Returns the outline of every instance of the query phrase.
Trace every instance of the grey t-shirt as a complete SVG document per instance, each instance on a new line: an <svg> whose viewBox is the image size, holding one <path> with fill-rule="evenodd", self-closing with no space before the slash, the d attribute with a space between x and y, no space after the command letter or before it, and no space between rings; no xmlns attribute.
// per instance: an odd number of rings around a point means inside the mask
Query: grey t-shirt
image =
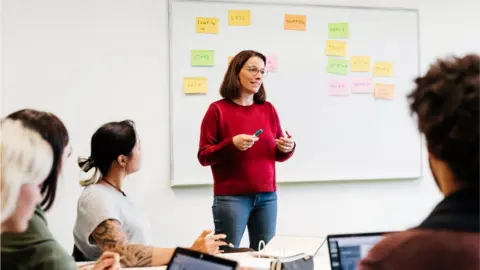
<svg viewBox="0 0 480 270"><path fill-rule="evenodd" d="M88 260L97 260L102 253L101 248L97 247L94 241L90 236L97 226L106 220L113 219L120 222L122 230L126 235L130 244L139 244L148 245L147 239L149 239L148 233L149 227L147 220L133 204L130 200L117 190L112 187L99 184L92 184L84 189L78 201L77 210L77 216L73 232L74 236L74 242L77 247Z"/></svg>

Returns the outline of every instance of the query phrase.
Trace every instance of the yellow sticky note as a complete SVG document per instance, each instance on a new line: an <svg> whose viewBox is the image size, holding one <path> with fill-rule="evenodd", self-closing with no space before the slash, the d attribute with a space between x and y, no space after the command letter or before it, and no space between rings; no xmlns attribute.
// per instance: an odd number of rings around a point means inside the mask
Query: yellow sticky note
<svg viewBox="0 0 480 270"><path fill-rule="evenodd" d="M331 40L327 40L326 43L326 47L325 51L326 55L333 56L345 56L346 54L347 43L344 41Z"/></svg>
<svg viewBox="0 0 480 270"><path fill-rule="evenodd" d="M229 56L228 59L228 64L230 64L233 58L233 56Z"/></svg>
<svg viewBox="0 0 480 270"><path fill-rule="evenodd" d="M351 56L350 59L350 70L353 72L369 72L370 70L370 57L368 56Z"/></svg>
<svg viewBox="0 0 480 270"><path fill-rule="evenodd" d="M391 62L375 62L374 67L374 76L379 77L392 77L393 75L393 63Z"/></svg>
<svg viewBox="0 0 480 270"><path fill-rule="evenodd" d="M305 31L306 29L306 15L285 14L284 23L284 30L292 30Z"/></svg>
<svg viewBox="0 0 480 270"><path fill-rule="evenodd" d="M394 88L395 88L394 84L381 84L379 83L375 85L374 94L374 95L376 98L387 99L393 99L394 97Z"/></svg>
<svg viewBox="0 0 480 270"><path fill-rule="evenodd" d="M228 13L228 24L231 26L249 26L251 23L251 19L250 10L229 10Z"/></svg>
<svg viewBox="0 0 480 270"><path fill-rule="evenodd" d="M184 90L184 93L188 94L192 94L207 93L208 91L208 79L205 77L190 77L188 78L184 78L183 86Z"/></svg>
<svg viewBox="0 0 480 270"><path fill-rule="evenodd" d="M196 20L196 33L213 34L218 34L219 30L219 19L217 18L201 17L197 17Z"/></svg>

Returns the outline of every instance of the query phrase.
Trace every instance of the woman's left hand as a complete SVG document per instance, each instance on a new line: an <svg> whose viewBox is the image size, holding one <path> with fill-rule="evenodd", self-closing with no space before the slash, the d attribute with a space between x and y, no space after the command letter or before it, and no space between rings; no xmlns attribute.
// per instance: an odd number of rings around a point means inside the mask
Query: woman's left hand
<svg viewBox="0 0 480 270"><path fill-rule="evenodd" d="M279 138L280 139L276 139L276 145L279 150L285 153L288 153L292 151L295 145L295 143L293 139L292 138L291 134L288 133L284 131L284 136Z"/></svg>

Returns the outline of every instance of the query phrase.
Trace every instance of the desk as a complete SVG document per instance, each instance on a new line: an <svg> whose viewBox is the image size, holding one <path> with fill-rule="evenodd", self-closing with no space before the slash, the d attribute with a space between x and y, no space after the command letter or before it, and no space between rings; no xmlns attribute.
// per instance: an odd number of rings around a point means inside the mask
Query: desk
<svg viewBox="0 0 480 270"><path fill-rule="evenodd" d="M227 254L222 254L217 256L236 261L243 267L247 267L251 268L255 270L268 270L270 265L270 259L255 258L250 255L246 253L231 253ZM329 260L328 255L328 249L321 248L318 253L315 257L314 261L316 270L330 270ZM127 270L146 270L150 269L161 270L165 270L167 266L159 266L155 267L131 268ZM82 265L91 262L77 262L77 267Z"/></svg>

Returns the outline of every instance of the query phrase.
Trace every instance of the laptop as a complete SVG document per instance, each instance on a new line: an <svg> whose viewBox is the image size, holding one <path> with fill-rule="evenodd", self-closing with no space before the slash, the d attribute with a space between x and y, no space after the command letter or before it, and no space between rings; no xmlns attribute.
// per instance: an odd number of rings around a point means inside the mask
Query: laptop
<svg viewBox="0 0 480 270"><path fill-rule="evenodd" d="M361 260L366 256L371 248L388 234L393 232L372 232L370 233L342 234L330 235L327 236L328 249L329 251L330 265L332 270L349 270L356 269Z"/></svg>
<svg viewBox="0 0 480 270"><path fill-rule="evenodd" d="M183 248L176 248L174 253L171 259L168 263L167 270L199 270L203 269L220 270L236 270L239 266L237 262L223 258L217 257L192 250Z"/></svg>

